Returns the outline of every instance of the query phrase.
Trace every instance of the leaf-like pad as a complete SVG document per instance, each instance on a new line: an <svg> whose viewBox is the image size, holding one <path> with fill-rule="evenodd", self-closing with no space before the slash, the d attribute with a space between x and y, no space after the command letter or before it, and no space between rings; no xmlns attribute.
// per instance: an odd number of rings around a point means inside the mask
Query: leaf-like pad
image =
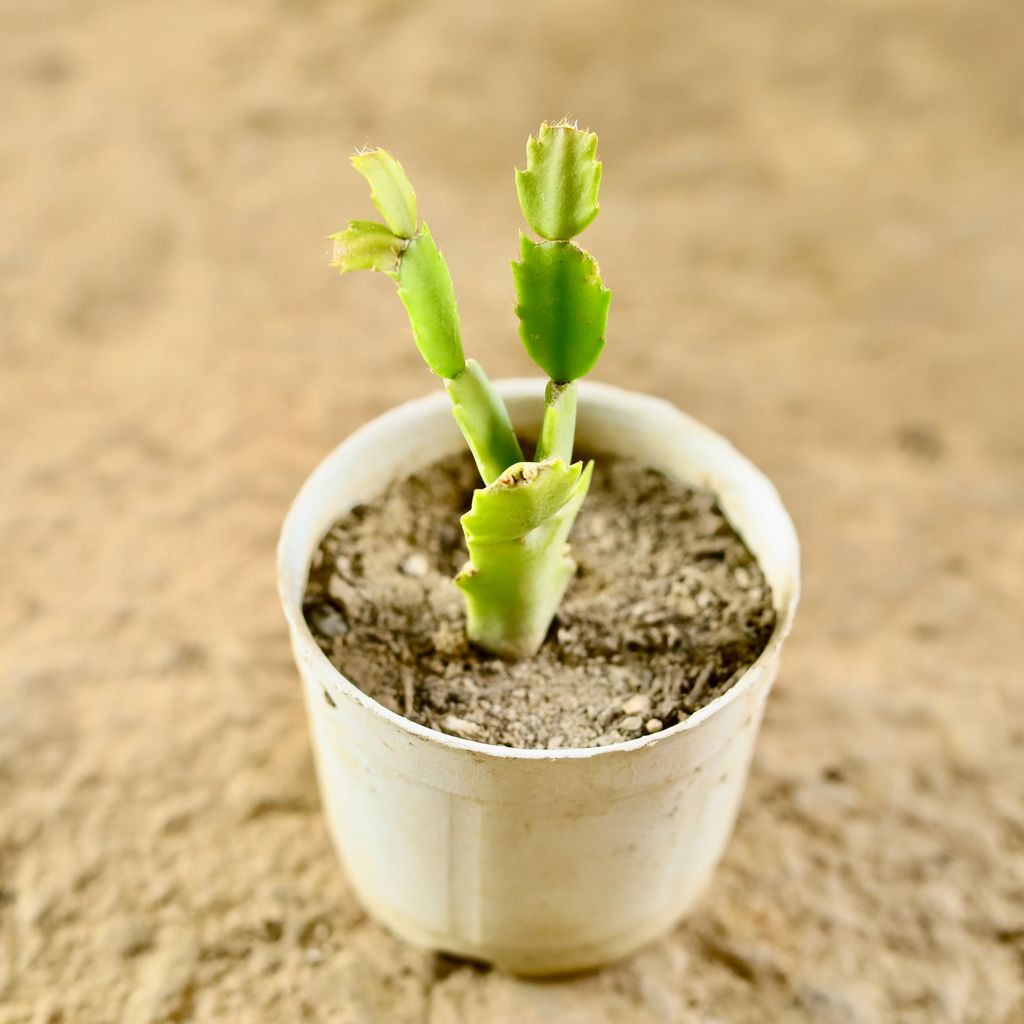
<svg viewBox="0 0 1024 1024"><path fill-rule="evenodd" d="M474 542L504 541L521 537L539 526L565 505L578 481L582 470L582 462L567 466L564 462L557 460L537 463L521 462L511 466L493 483L474 492L471 510L464 515L461 521L468 539Z"/></svg>
<svg viewBox="0 0 1024 1024"><path fill-rule="evenodd" d="M544 122L536 139L530 138L527 145L527 166L525 170L516 170L516 182L520 203L525 219L537 234L548 240L568 240L581 233L595 218L599 210L598 195L602 166L596 158L598 140L594 133L579 130L575 125L560 123L553 126Z"/></svg>
<svg viewBox="0 0 1024 1024"><path fill-rule="evenodd" d="M466 366L461 340L461 329L450 272L425 223L420 233L410 241L401 258L397 275L399 296L407 311L417 347L432 372L447 379L454 379Z"/></svg>
<svg viewBox="0 0 1024 1024"><path fill-rule="evenodd" d="M392 232L402 238L409 239L415 235L417 228L417 207L415 193L400 163L385 150L374 149L352 156L351 161L356 170L367 180L371 187L371 199Z"/></svg>
<svg viewBox="0 0 1024 1024"><path fill-rule="evenodd" d="M338 267L342 273L360 270L375 270L394 273L398 268L400 255L407 243L395 235L385 225L368 221L350 221L346 229L331 236L334 246L332 266Z"/></svg>
<svg viewBox="0 0 1024 1024"><path fill-rule="evenodd" d="M589 254L570 242L548 242L536 244L521 235L521 260L513 261L512 268L518 301L516 312L520 320L520 334L529 355L555 382L566 382L580 378L592 369L604 345L604 336L611 294L602 284L598 265Z"/></svg>

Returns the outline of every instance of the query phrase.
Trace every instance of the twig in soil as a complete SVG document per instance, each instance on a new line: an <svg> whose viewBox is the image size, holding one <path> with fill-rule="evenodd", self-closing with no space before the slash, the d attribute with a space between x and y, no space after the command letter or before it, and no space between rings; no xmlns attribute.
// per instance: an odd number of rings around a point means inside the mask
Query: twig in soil
<svg viewBox="0 0 1024 1024"><path fill-rule="evenodd" d="M412 674L408 671L403 673L404 705L404 713L405 717L411 717L414 710L414 686Z"/></svg>
<svg viewBox="0 0 1024 1024"><path fill-rule="evenodd" d="M689 693L685 697L683 703L688 710L696 709L697 703L707 684L714 668L714 661L708 661L702 669Z"/></svg>

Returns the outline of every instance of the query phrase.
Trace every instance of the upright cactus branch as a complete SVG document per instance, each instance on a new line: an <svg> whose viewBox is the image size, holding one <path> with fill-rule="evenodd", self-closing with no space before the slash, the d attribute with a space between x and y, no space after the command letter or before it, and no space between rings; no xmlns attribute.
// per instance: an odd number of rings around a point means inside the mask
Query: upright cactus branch
<svg viewBox="0 0 1024 1024"><path fill-rule="evenodd" d="M513 265L521 337L529 355L552 378L546 392L545 416L536 458L550 457L555 448L567 460L571 455L576 409L576 381L592 369L602 351L611 293L603 287L598 266L590 255L571 241L595 219L599 210L598 195L602 166L596 158L597 136L564 121L553 126L543 123L537 137L528 141L526 171L515 171L521 209L530 227L546 241L536 244L520 233L521 259Z"/></svg>
<svg viewBox="0 0 1024 1024"><path fill-rule="evenodd" d="M416 196L400 163L384 150L376 149L354 155L352 165L370 182L372 200L386 222L350 221L345 230L333 235L334 257L331 263L344 273L357 270L380 270L397 282L399 297L407 311L415 343L431 371L444 379L454 404L453 412L486 484L493 480L509 465L523 457L503 402L475 361L465 359L461 339L461 325L449 269L425 222L418 230Z"/></svg>
<svg viewBox="0 0 1024 1024"><path fill-rule="evenodd" d="M591 370L602 350L610 297L593 258L571 241L597 217L601 164L596 159L597 137L566 122L542 126L536 139L529 139L526 170L516 170L517 188L525 220L544 241L537 243L520 234L520 259L512 263L521 336L528 354L548 375L544 414L534 461L525 461L504 405L477 362L464 359L456 301L448 268L426 225L418 228L416 197L399 163L382 149L353 157L353 165L370 182L373 201L386 223L353 221L335 237L335 265L342 270L380 270L395 279L419 350L432 371L445 379L456 420L469 445L485 486L475 491L471 509L461 518L470 560L454 580L466 596L468 638L488 651L511 659L533 655L542 643L575 568L566 541L589 486L594 464L572 463L577 398L576 381Z"/></svg>

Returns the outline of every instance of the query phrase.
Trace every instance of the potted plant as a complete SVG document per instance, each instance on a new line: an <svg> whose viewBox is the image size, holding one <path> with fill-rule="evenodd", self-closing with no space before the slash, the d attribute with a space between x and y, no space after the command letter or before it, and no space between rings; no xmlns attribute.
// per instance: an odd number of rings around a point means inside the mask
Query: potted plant
<svg viewBox="0 0 1024 1024"><path fill-rule="evenodd" d="M333 239L340 271L377 270L395 279L420 353L448 391L395 408L347 438L308 478L286 518L279 546L279 588L304 689L328 826L358 897L379 920L413 944L496 963L517 973L544 974L592 967L624 955L671 926L691 907L709 880L731 833L764 707L798 600L798 546L791 522L770 482L723 439L663 401L602 385L580 383L602 351L610 297L594 259L573 241L597 216L601 171L595 135L563 122L542 126L515 178L522 212L539 240L522 235L513 271L521 338L547 379L489 382L480 365L465 357L451 277L400 163L380 148L359 153L352 164L369 182L381 222L353 221ZM398 556L392 526L401 513L421 535L432 513L417 496L458 477L457 454L467 444L479 477L461 520L467 558L452 583L424 556ZM616 506L634 535L602 536L580 581L566 541L605 460L626 483ZM619 622L593 622L589 641L571 640L573 590L617 587L615 578L600 582L602 549L617 566L623 588L646 586L645 599L619 605ZM404 575L405 619L388 619L366 566L375 559ZM708 523L709 536L697 536L689 565L669 542ZM573 726L537 707L563 708L585 685L599 687L573 706ZM420 633L420 619L435 615L466 630ZM651 494L696 504L654 514ZM377 537L384 554L355 550ZM503 694L530 712L511 715ZM656 647L648 647L651 622L660 623ZM577 446L598 459L575 460Z"/></svg>

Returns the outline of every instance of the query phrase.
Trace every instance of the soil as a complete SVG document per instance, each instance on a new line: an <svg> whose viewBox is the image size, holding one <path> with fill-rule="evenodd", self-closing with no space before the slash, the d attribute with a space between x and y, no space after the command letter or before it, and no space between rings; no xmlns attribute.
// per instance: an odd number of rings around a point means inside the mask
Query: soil
<svg viewBox="0 0 1024 1024"><path fill-rule="evenodd" d="M305 600L306 619L317 640L339 670L371 696L415 722L468 739L516 747L597 747L654 733L675 724L726 691L761 653L776 623L771 592L755 560L708 492L691 489L629 459L598 457L593 483L570 540L578 569L538 655L512 663L478 652L465 638L464 601L451 578L468 559L458 522L480 480L469 454L451 457L392 485L378 499L353 509L330 529L315 555Z"/></svg>
<svg viewBox="0 0 1024 1024"><path fill-rule="evenodd" d="M1016 1024L1024 1023L1024 431L1021 261L1024 164L1024 4L1010 0L780 0L773 2L566 0L405 2L0 0L0 190L0 1023L27 1024ZM406 948L364 914L334 856L319 803L301 692L274 583L274 546L286 508L315 464L347 434L399 402L437 390L414 347L391 281L328 271L328 233L374 211L347 155L364 142L393 147L413 179L422 211L452 268L467 349L495 377L535 373L516 336L510 268L520 219L511 170L538 119L571 113L601 133L602 212L583 237L615 295L597 379L667 399L727 437L773 479L797 524L803 555L803 599L766 712L737 829L707 894L689 919L627 961L588 976L535 984Z"/></svg>

